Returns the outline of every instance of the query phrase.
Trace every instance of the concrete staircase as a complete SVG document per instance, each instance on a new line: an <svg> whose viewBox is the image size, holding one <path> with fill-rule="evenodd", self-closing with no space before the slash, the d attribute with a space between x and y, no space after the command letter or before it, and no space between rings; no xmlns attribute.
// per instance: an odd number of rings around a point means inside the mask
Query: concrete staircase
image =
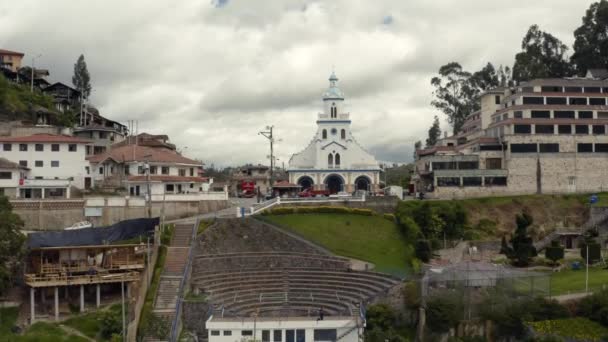
<svg viewBox="0 0 608 342"><path fill-rule="evenodd" d="M192 224L177 224L174 228L173 235L170 244L167 249L167 252L160 280L153 307L153 313L161 318L170 325L173 321L175 317L180 285L186 268L189 254L193 228ZM159 341L154 339L146 338L145 341Z"/></svg>

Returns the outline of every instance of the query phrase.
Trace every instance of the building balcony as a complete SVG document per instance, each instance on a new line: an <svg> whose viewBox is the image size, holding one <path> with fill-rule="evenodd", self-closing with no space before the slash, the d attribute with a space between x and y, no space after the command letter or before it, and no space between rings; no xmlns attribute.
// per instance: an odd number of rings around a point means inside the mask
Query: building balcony
<svg viewBox="0 0 608 342"><path fill-rule="evenodd" d="M19 182L20 187L27 187L32 188L36 187L45 188L66 188L70 186L72 181L71 179L21 179Z"/></svg>

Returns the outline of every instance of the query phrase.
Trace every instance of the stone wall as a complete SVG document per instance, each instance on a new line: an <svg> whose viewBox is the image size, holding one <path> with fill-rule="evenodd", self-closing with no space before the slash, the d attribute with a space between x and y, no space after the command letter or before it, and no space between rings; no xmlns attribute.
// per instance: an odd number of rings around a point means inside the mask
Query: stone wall
<svg viewBox="0 0 608 342"><path fill-rule="evenodd" d="M98 217L85 217L85 200L45 200L41 201L31 200L21 200L19 201L11 201L15 212L20 216L25 223L25 230L53 230L60 229L70 226L76 222L87 220L97 226L111 225L123 220L144 217L148 216L146 206L99 206L102 215ZM228 200L210 200L209 201L187 202L152 202L152 217L158 217L163 211L165 220L182 218L215 211L228 207Z"/></svg>
<svg viewBox="0 0 608 342"><path fill-rule="evenodd" d="M298 206L334 206L354 208L358 208L369 209L381 214L386 213L394 213L400 200L395 196L378 196L376 197L366 197L366 202L339 201L316 203L305 203L283 204L278 205L277 207Z"/></svg>

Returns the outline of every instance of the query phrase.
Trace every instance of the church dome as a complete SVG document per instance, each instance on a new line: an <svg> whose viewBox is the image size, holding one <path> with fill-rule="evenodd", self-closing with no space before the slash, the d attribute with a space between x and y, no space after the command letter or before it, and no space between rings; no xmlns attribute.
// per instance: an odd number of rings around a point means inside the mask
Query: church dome
<svg viewBox="0 0 608 342"><path fill-rule="evenodd" d="M338 88L337 83L338 79L334 72L333 71L329 78L330 84L330 85L328 89L323 93L323 99L344 99L344 94L340 88Z"/></svg>

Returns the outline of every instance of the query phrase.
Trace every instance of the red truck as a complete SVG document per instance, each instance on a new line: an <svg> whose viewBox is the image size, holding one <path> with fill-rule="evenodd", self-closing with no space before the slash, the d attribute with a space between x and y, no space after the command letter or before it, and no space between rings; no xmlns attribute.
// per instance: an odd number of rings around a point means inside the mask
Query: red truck
<svg viewBox="0 0 608 342"><path fill-rule="evenodd" d="M311 188L307 188L298 194L299 197L310 197L325 196L329 196L329 191L327 190L312 190Z"/></svg>
<svg viewBox="0 0 608 342"><path fill-rule="evenodd" d="M255 188L255 183L251 181L242 181L240 186L241 188L241 192L239 195L239 197L247 198L251 198L255 197L256 193Z"/></svg>

